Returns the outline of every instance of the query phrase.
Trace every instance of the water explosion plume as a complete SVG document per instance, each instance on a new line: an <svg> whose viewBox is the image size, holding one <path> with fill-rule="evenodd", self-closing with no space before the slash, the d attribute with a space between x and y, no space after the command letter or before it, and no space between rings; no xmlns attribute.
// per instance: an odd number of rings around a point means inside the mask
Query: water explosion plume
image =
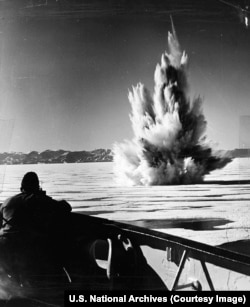
<svg viewBox="0 0 250 307"><path fill-rule="evenodd" d="M115 145L113 149L114 157L114 169L117 180L119 184L131 185L158 185L198 183L203 181L204 176L213 170L224 167L232 159L215 153L206 141L205 133L207 124L202 109L202 100L200 97L194 98L192 103L188 97L188 87L186 73L188 58L185 52L182 52L173 27L173 34L168 32L168 46L169 51L164 53L161 59L161 63L156 66L154 78L155 82L154 94L151 97L150 93L144 85L140 83L132 89L128 96L132 109L130 116L134 133L134 138Z"/></svg>

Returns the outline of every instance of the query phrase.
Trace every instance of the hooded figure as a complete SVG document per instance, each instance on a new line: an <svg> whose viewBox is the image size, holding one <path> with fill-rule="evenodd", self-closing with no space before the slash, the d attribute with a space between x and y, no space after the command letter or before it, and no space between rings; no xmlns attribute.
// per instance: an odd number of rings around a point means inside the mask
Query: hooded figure
<svg viewBox="0 0 250 307"><path fill-rule="evenodd" d="M41 232L42 236L46 232L48 233L53 230L55 224L60 221L60 216L71 211L71 206L65 201L57 201L46 195L46 192L41 189L39 183L39 178L35 172L27 172L24 176L21 182L21 188L20 186L21 193L7 199L0 208L0 214L2 217L2 227L0 231L0 235L6 236L23 235L32 235Z"/></svg>
<svg viewBox="0 0 250 307"><path fill-rule="evenodd" d="M1 254L5 260L1 262L6 264L7 268L8 274L18 276L48 274L48 270L57 270L62 271L67 255L65 248L65 244L68 232L70 217L71 206L64 200L58 201L46 195L46 192L41 189L39 183L39 178L35 172L27 172L24 176L21 182L20 193L7 199L2 205L0 209L0 215L1 225L0 234Z"/></svg>

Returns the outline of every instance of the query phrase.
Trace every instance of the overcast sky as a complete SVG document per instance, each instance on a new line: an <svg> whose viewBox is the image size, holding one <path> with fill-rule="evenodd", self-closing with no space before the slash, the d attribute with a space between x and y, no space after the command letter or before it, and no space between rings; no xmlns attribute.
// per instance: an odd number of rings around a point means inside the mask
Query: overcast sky
<svg viewBox="0 0 250 307"><path fill-rule="evenodd" d="M167 32L171 30L170 15L172 15L180 43L187 52L190 60L189 71L190 96L201 95L204 99L204 111L208 124L207 137L222 149L231 149L239 146L239 119L241 115L250 115L250 31L241 21L236 9L217 0L98 0L46 0L0 0L0 151L15 151L28 152L32 150L42 151L46 149L91 150L98 148L111 148L113 143L132 138L132 131L129 118L130 106L127 98L128 90L139 82L144 83L152 92L154 70L167 46ZM232 0L227 2L243 5L243 1Z"/></svg>

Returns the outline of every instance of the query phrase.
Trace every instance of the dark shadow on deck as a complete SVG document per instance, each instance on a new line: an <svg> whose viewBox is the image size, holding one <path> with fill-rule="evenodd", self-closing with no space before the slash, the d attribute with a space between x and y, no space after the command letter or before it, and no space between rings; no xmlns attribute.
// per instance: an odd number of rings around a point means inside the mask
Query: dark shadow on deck
<svg viewBox="0 0 250 307"><path fill-rule="evenodd" d="M250 256L250 240L239 240L237 241L224 243L224 244L217 246L223 249L229 250L240 254L244 254Z"/></svg>
<svg viewBox="0 0 250 307"><path fill-rule="evenodd" d="M227 181L223 180L207 180L201 183L202 184L210 184L227 185L235 185L246 184L250 184L250 180L225 180Z"/></svg>
<svg viewBox="0 0 250 307"><path fill-rule="evenodd" d="M127 224L131 224L137 226L143 227L151 229L161 229L178 228L189 229L197 231L214 230L221 230L221 228L218 229L215 227L225 225L231 222L233 222L232 221L225 219L198 219L200 220L194 219L183 219L173 220L163 219L161 220L142 220L130 221L126 221Z"/></svg>

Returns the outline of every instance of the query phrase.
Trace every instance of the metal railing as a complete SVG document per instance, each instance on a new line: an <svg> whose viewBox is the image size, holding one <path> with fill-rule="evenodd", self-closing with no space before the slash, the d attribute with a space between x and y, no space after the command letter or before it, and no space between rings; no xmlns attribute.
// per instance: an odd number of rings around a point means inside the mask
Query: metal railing
<svg viewBox="0 0 250 307"><path fill-rule="evenodd" d="M107 225L116 227L126 233L128 237L136 241L140 245L145 245L162 250L166 250L166 247L176 249L180 251L181 255L176 274L170 290L176 290L181 288L178 284L185 265L186 261L191 258L199 261L200 263L209 286L210 290L214 291L215 289L213 282L208 269L207 264L211 264L221 268L236 272L250 277L250 257L239 253L197 242L176 236L140 227L116 222L107 221ZM201 288L197 285L198 290Z"/></svg>

